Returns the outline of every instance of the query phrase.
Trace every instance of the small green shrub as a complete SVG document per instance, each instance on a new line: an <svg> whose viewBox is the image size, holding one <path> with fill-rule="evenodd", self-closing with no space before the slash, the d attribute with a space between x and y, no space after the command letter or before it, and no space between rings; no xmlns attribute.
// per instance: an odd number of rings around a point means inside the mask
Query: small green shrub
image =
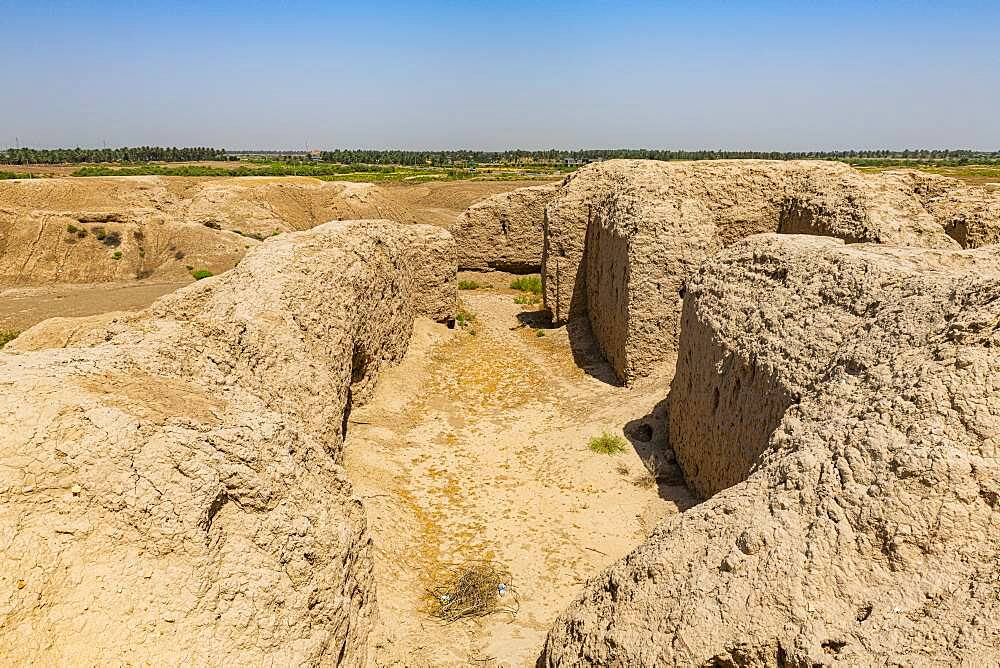
<svg viewBox="0 0 1000 668"><path fill-rule="evenodd" d="M94 236L100 241L103 241L107 236L106 230L102 227L97 227L93 229Z"/></svg>
<svg viewBox="0 0 1000 668"><path fill-rule="evenodd" d="M519 294L514 299L514 303L524 305L535 305L540 303L541 299L537 295L529 294Z"/></svg>
<svg viewBox="0 0 1000 668"><path fill-rule="evenodd" d="M591 438L587 446L591 451L602 454L611 455L618 454L625 451L626 447L626 442L624 438L620 436L611 434L605 430L600 436Z"/></svg>
<svg viewBox="0 0 1000 668"><path fill-rule="evenodd" d="M475 315L463 308L458 308L455 318L458 325L463 328L468 327L475 319Z"/></svg>
<svg viewBox="0 0 1000 668"><path fill-rule="evenodd" d="M121 251L117 251L113 254L112 258L115 260L121 260L123 256L123 254Z"/></svg>
<svg viewBox="0 0 1000 668"><path fill-rule="evenodd" d="M479 283L473 280L460 280L458 283L458 290L474 290L478 289L482 287Z"/></svg>
<svg viewBox="0 0 1000 668"><path fill-rule="evenodd" d="M17 337L19 333L14 331L8 330L0 330L0 350L8 343Z"/></svg>
<svg viewBox="0 0 1000 668"><path fill-rule="evenodd" d="M536 275L531 275L515 278L510 285L511 289L519 290L525 292L537 295L541 295L542 291L542 286L540 276Z"/></svg>
<svg viewBox="0 0 1000 668"><path fill-rule="evenodd" d="M201 269L197 270L191 271L191 275L197 280L202 280L202 279L210 277L214 275L212 272L206 269Z"/></svg>
<svg viewBox="0 0 1000 668"><path fill-rule="evenodd" d="M72 234L76 234L77 233L79 229L75 225L69 224L66 229L68 233Z"/></svg>
<svg viewBox="0 0 1000 668"><path fill-rule="evenodd" d="M545 336L545 332L541 329L537 329L535 332L535 336L539 338L543 337Z"/></svg>

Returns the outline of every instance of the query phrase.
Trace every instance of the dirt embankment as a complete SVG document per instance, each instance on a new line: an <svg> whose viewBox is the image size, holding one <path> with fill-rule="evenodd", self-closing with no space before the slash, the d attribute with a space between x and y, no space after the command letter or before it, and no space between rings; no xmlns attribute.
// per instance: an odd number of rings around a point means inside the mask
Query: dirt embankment
<svg viewBox="0 0 1000 668"><path fill-rule="evenodd" d="M417 256L435 257L439 246L452 243L440 229L399 228L390 222L333 223L266 242L233 270L160 299L148 311L84 324L71 349L52 349L41 334L65 323L43 323L0 352L0 472L0 580L5 621L0 631L0 654L15 664L108 663L364 663L375 618L373 567L365 516L340 465L342 440L351 407L369 398L379 375L405 354L415 317L428 303L438 309L445 280L454 292L454 267L448 264L429 283L409 265Z"/></svg>
<svg viewBox="0 0 1000 668"><path fill-rule="evenodd" d="M191 270L224 271L234 266L246 252L271 235L306 229L332 220L387 219L408 223L429 223L449 228L462 211L479 199L522 186L523 182L473 181L414 184L385 184L330 182L302 177L189 178L185 177L110 177L16 180L0 182L0 285L109 282L140 279L174 282L190 280Z"/></svg>
<svg viewBox="0 0 1000 668"><path fill-rule="evenodd" d="M534 182L508 181L464 181L412 184L401 183L373 184L325 182L302 177L254 178L123 177L119 178L71 178L0 182L0 329L21 331L48 317L94 315L109 311L145 308L155 299L191 281L194 269L218 274L233 267L243 256L273 234L303 229L335 219L384 218L407 223L427 223L450 227L461 212L481 199Z"/></svg>

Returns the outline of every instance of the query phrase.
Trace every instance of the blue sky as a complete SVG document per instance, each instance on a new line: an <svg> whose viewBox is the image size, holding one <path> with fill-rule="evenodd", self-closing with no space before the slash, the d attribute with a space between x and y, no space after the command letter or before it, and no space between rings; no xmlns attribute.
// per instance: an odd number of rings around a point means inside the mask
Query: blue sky
<svg viewBox="0 0 1000 668"><path fill-rule="evenodd" d="M4 55L0 71L0 145L83 146L154 144L273 148L593 148L626 147L782 150L931 147L1000 149L1000 3L899 1L645 2L393 2L65 2L0 0L0 38Z"/></svg>

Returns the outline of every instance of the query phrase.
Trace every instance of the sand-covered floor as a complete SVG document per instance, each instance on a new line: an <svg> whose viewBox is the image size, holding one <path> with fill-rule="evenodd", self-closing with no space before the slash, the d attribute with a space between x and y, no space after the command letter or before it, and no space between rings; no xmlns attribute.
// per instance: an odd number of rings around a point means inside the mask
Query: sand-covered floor
<svg viewBox="0 0 1000 668"><path fill-rule="evenodd" d="M534 665L552 620L572 599L584 581L643 541L659 519L694 504L672 465L661 461L660 483L651 485L644 462L665 440L662 410L671 368L631 389L608 384L609 371L593 350L579 348L574 356L566 328L535 331L535 307L514 304L515 291L498 288L460 292L465 308L476 316L471 327L451 329L420 321L405 363L384 376L374 401L352 412L344 461L356 492L366 504L374 544L382 633L375 659L382 665ZM521 608L515 618L502 615L444 625L429 615L427 591L443 564L481 557L496 559L511 569ZM621 435L627 423L642 419L656 428L649 443L632 437L625 452L611 457L588 450L588 439L606 430ZM497 273L493 284L501 287L507 278Z"/></svg>

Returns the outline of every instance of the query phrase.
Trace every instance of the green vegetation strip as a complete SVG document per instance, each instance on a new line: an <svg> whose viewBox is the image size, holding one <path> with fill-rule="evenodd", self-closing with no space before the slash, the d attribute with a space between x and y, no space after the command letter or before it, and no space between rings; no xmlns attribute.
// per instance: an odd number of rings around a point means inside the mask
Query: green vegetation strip
<svg viewBox="0 0 1000 668"><path fill-rule="evenodd" d="M16 338L19 333L14 331L8 330L0 330L0 349L4 348L5 345Z"/></svg>
<svg viewBox="0 0 1000 668"><path fill-rule="evenodd" d="M523 179L526 175L520 172L499 170L481 173L471 169L417 168L395 166L292 163L243 163L233 168L195 165L168 166L161 164L144 164L125 166L82 166L71 174L76 177L119 176L138 176L235 177L257 176L274 177L301 176L327 180L360 181L396 181L461 180L474 178L505 179Z"/></svg>
<svg viewBox="0 0 1000 668"><path fill-rule="evenodd" d="M510 285L510 289L518 290L536 295L542 294L542 285L540 275L530 275L517 278L513 280Z"/></svg>

